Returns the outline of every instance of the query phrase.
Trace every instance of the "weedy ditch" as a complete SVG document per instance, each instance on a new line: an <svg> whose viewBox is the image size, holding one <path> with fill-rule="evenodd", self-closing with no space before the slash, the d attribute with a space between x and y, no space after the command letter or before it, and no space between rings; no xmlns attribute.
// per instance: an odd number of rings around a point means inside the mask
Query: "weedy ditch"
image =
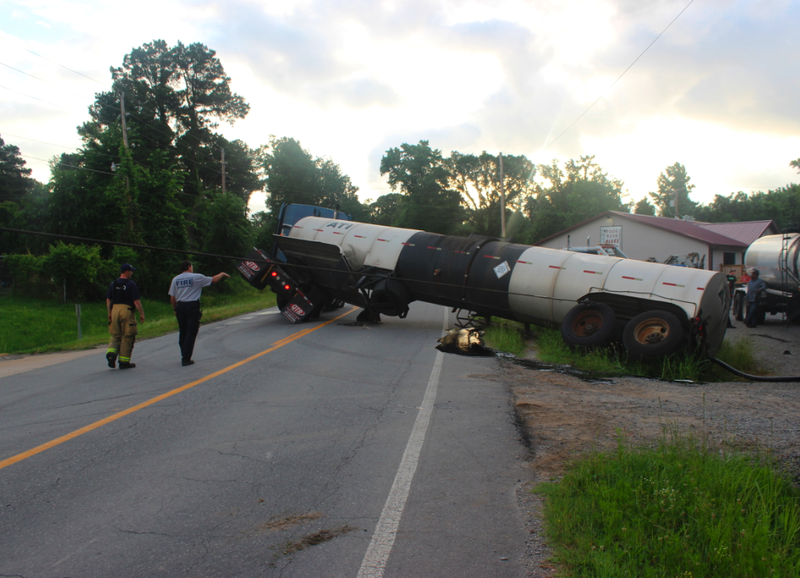
<svg viewBox="0 0 800 578"><path fill-rule="evenodd" d="M777 472L768 456L752 455L711 446L708 439L679 435L676 429L665 428L663 438L653 447L628 447L619 433L616 452L592 452L577 459L559 482L540 484L535 491L546 496L544 515L547 536L555 551L554 561L571 576L677 576L724 576L731 578L758 576L800 576L800 492L787 477Z"/></svg>
<svg viewBox="0 0 800 578"><path fill-rule="evenodd" d="M558 329L531 326L529 331L523 324L505 320L492 320L491 324L476 329L482 336L486 348L530 369L542 371L557 371L570 374L584 380L602 381L617 377L630 376L688 383L697 383L743 381L712 362L700 352L681 352L651 360L632 360L622 346L613 346L587 351L573 350L565 344ZM745 373L760 375L767 373L756 363L753 342L746 337L732 343L725 340L716 357ZM536 359L526 357L532 351Z"/></svg>

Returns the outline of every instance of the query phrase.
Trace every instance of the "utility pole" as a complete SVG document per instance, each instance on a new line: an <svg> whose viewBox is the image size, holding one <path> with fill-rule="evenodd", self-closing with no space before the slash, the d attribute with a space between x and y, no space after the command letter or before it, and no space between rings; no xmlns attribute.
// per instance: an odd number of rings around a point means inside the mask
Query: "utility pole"
<svg viewBox="0 0 800 578"><path fill-rule="evenodd" d="M123 142L126 149L128 149L127 131L126 122L126 116L124 98L124 92L120 92L121 116L121 122L123 137Z"/></svg>
<svg viewBox="0 0 800 578"><path fill-rule="evenodd" d="M133 231L134 231L132 214L133 210L130 193L130 185L127 173L125 177L126 187L126 191L128 211L129 240L133 240ZM124 100L124 92L119 93L120 98L121 112L121 124L123 136L123 142L127 155L129 147L127 135L126 116Z"/></svg>
<svg viewBox="0 0 800 578"><path fill-rule="evenodd" d="M221 158L222 180L222 193L225 194L226 192L226 175L225 152L224 147L221 151Z"/></svg>
<svg viewBox="0 0 800 578"><path fill-rule="evenodd" d="M679 206L678 208L679 200L679 195L677 190L673 188L673 190L675 194L675 219L679 219Z"/></svg>
<svg viewBox="0 0 800 578"><path fill-rule="evenodd" d="M503 157L502 152L500 152L499 155L500 184L501 204L501 236L504 240L506 237L505 210L504 178Z"/></svg>

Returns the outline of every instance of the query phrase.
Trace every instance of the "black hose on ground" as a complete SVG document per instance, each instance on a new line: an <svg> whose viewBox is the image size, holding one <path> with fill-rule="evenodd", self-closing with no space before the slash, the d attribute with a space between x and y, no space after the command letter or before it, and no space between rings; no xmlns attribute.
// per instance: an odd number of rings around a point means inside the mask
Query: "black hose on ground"
<svg viewBox="0 0 800 578"><path fill-rule="evenodd" d="M800 376L756 376L744 373L736 369L724 362L708 355L709 360L719 365L730 372L750 380L760 382L800 382Z"/></svg>

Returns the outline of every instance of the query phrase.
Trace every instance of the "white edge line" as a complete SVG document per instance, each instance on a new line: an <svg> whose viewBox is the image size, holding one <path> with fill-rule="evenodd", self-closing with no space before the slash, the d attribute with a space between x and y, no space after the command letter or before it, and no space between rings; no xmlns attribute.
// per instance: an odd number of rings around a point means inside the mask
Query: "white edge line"
<svg viewBox="0 0 800 578"><path fill-rule="evenodd" d="M429 424L436 396L444 354L438 350L423 400L392 486L358 573L357 578L382 578L386 563L393 547L398 528L409 493ZM446 330L448 319L448 312L445 307L444 331Z"/></svg>

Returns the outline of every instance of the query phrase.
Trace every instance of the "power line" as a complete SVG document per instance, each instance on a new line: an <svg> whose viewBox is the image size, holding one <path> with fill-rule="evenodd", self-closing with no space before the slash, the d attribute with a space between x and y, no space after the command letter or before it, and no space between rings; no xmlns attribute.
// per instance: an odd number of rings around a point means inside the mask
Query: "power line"
<svg viewBox="0 0 800 578"><path fill-rule="evenodd" d="M596 100L589 105L575 120L554 139L549 143L543 147L542 151L546 150L566 133L598 103L608 91L616 85L619 81L642 57L660 38L689 7L695 0L691 0L657 36L612 83L598 96Z"/></svg>
<svg viewBox="0 0 800 578"><path fill-rule="evenodd" d="M4 135L33 142L35 142L52 146L63 149L67 149L78 150L78 147L75 147L47 142L27 137L6 132L7 131L0 131L0 135Z"/></svg>
<svg viewBox="0 0 800 578"><path fill-rule="evenodd" d="M75 74L97 83L108 88L110 88L109 86L86 75L57 62L49 59L27 48L4 37L0 37L0 40L13 44L40 58L65 69Z"/></svg>
<svg viewBox="0 0 800 578"><path fill-rule="evenodd" d="M31 98L50 105L59 108L68 112L73 112L69 109L59 105L42 99L22 92L2 85L0 85L0 88Z"/></svg>
<svg viewBox="0 0 800 578"><path fill-rule="evenodd" d="M1 36L0 39L15 45L40 58L99 84L112 90L114 86L110 86L85 75L57 62L45 57ZM61 87L49 81L40 78L6 64L0 63L4 66L65 91L74 94L83 98L91 98ZM142 119L133 114L128 115L137 120L155 132L172 140L172 135L161 130L157 127L152 125L149 121ZM56 104L1 85L0 87L22 95L57 107L72 112L68 109ZM221 174L221 171L214 167L196 163L197 168L202 168L213 173ZM204 141L194 134L188 135L195 140L199 145L211 144ZM142 133L141 137L157 145L162 144ZM96 98L94 102L104 108L110 108L116 111L116 107L99 103Z"/></svg>
<svg viewBox="0 0 800 578"><path fill-rule="evenodd" d="M82 94L66 89L55 84L51 82L40 78L36 76L11 66L0 61L0 65L4 66L10 69L37 80L44 83L48 84L66 92L73 94L82 98L93 98L86 95Z"/></svg>
<svg viewBox="0 0 800 578"><path fill-rule="evenodd" d="M60 166L64 166L97 173L110 175L114 176L114 173L97 170L86 167L82 167L59 161L58 164ZM35 157L24 155L18 155L22 157L22 158L31 159L44 162L49 162L48 160L42 159Z"/></svg>
<svg viewBox="0 0 800 578"><path fill-rule="evenodd" d="M263 260L255 258L249 260L242 257L168 248L131 243L119 242L42 232L0 227L0 232L7 232L63 239L87 243L106 245L130 247L131 248L167 252L194 256L209 257L240 262L245 260L261 264L275 265L286 268L287 270L316 271L331 273L343 273L340 269ZM447 287L455 289L467 289L463 284L447 283L436 281L428 281L420 279L409 279L393 276L392 279L414 283L419 285L434 286L438 288ZM351 272L366 278L381 279L387 278L387 274L373 273L366 270ZM481 288L475 289L482 292L515 295L523 295L501 289ZM557 301L574 301L571 299L562 299L550 296L524 294L529 297L537 297Z"/></svg>
<svg viewBox="0 0 800 578"><path fill-rule="evenodd" d="M172 135L161 130L157 127L150 124L150 122L131 113L128 113L130 117L137 120L145 126L157 133L172 139ZM46 100L0 85L0 87L10 91L40 101L68 112L72 112L72 110ZM84 98L91 98L60 87L57 85L24 72L0 62L0 65L6 66L16 71L66 91ZM213 173L220 174L222 172L214 167L196 163L197 167L205 169ZM157 145L161 145L157 141L143 133L140 133L140 137ZM100 103L95 100L95 103L104 108L116 111L116 107ZM209 144L194 135L189 135L202 145ZM67 148L75 148L73 147L64 147Z"/></svg>

